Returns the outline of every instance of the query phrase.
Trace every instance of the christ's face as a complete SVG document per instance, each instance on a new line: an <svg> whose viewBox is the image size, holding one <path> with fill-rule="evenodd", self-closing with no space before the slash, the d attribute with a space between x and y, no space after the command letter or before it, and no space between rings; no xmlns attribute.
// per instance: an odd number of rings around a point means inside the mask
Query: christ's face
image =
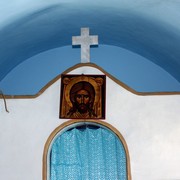
<svg viewBox="0 0 180 180"><path fill-rule="evenodd" d="M79 112L84 113L86 113L88 109L88 107L90 100L90 96L88 91L84 90L81 90L77 92L75 96L75 100L77 105L77 107L79 111Z"/></svg>

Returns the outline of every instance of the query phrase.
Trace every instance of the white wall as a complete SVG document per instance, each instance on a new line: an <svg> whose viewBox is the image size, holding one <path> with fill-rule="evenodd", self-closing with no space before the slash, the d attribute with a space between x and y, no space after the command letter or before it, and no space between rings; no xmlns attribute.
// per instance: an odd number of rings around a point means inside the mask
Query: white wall
<svg viewBox="0 0 180 180"><path fill-rule="evenodd" d="M164 179L169 180L176 179L180 179L179 162L180 164L180 96L176 95L166 96L139 96L135 95L121 87L107 77L106 104L106 121L116 127L124 137L128 145L131 163L131 172L133 180L153 180ZM8 108L11 113L6 113L4 110L2 98L0 101L0 179L9 180L42 180L42 161L44 145L51 132L59 125L68 120L63 120L59 119L60 81L59 79L41 95L35 99L11 99L7 100ZM77 73L92 74L103 74L97 69L89 67L82 67L70 72L73 74Z"/></svg>

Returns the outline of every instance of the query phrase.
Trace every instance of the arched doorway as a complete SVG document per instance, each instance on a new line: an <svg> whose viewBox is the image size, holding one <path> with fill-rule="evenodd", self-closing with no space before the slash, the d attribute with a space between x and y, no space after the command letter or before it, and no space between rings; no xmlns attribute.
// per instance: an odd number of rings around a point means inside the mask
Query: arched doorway
<svg viewBox="0 0 180 180"><path fill-rule="evenodd" d="M130 163L128 150L124 139L120 133L113 127L109 124L102 121L98 121L92 120L82 121L76 120L74 121L69 121L61 125L54 130L48 139L46 143L44 151L43 164L43 180L85 180L127 180L131 180L130 169Z"/></svg>

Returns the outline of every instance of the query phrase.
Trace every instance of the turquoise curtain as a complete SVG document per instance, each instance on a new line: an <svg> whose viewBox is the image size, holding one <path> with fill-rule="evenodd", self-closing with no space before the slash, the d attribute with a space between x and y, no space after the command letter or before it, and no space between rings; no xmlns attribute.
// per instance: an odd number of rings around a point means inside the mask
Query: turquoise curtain
<svg viewBox="0 0 180 180"><path fill-rule="evenodd" d="M126 180L127 178L126 156L124 148L120 140L114 133L109 130L102 128L94 128L87 127L83 128L73 128L59 135L55 140L52 146L50 157L50 180Z"/></svg>

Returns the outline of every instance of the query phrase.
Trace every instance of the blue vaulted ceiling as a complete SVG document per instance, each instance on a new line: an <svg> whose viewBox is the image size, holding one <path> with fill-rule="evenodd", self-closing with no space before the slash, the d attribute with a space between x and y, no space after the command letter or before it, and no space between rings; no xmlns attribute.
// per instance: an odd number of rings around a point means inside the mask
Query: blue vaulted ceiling
<svg viewBox="0 0 180 180"><path fill-rule="evenodd" d="M68 68L80 62L80 51L71 49L71 37L74 35L80 35L80 27L90 27L90 34L99 35L99 48L91 50L92 62L98 65L118 79L137 91L149 92L160 91L167 91L180 92L180 24L178 19L180 16L180 5L179 1L162 1L152 0L150 3L142 0L124 2L120 0L105 1L99 0L95 2L76 0L66 1L51 1L44 3L41 1L34 2L31 0L27 1L31 4L21 2L20 0L15 0L10 7L7 2L1 2L1 11L2 21L0 24L0 88L7 94L35 94L50 80ZM35 84L33 73L40 77ZM25 83L29 78L30 87ZM32 71L38 67L37 73ZM31 69L28 75L27 69ZM142 77L144 77L143 81L139 81ZM51 65L51 70L47 70ZM58 63L58 68L56 69Z"/></svg>

